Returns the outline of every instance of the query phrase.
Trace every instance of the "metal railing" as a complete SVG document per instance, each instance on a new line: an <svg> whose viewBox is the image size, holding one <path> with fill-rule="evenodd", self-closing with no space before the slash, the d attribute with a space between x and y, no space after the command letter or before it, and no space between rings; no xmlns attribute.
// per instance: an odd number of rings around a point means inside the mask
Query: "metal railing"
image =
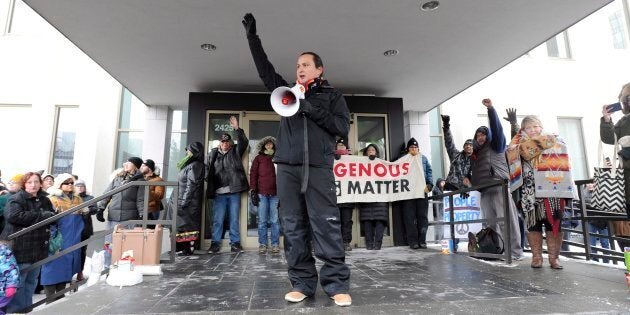
<svg viewBox="0 0 630 315"><path fill-rule="evenodd" d="M130 220L117 222L122 225L133 224L141 225L144 230L149 225L155 225L160 224L164 226L170 226L170 241L171 249L169 255L170 260L160 260L160 263L175 263L176 233L176 221L178 210L177 200L179 195L179 188L177 182L169 181L132 181L123 185L90 200L82 203L63 212L41 221L8 236L9 241L42 227L48 226L56 222L65 216L70 215L96 204L100 201L110 197L132 187L137 186L147 187L150 186L174 186L172 197L170 207L172 215L171 219L167 220L148 220L148 205L150 198L150 189L144 189L144 201L141 220ZM113 233L115 228L105 230L95 233L89 238L34 263L28 267L19 271L22 273L28 272L45 264L74 251L96 240L101 240L105 236ZM44 303L54 301L57 297L61 296L70 291L76 290L79 286L85 283L88 279L83 279L85 280L72 282L69 287L27 307L34 308ZM109 266L105 266L105 270L101 274L106 274L109 270Z"/></svg>
<svg viewBox="0 0 630 315"><path fill-rule="evenodd" d="M439 221L428 222L430 226L437 226L441 227L445 225L450 225L450 238L453 243L455 242L455 225L475 223L494 223L499 221L503 221L505 225L505 235L500 231L494 231L502 235L504 242L504 252L501 254L496 254L473 252L457 252L457 254L466 255L475 257L486 258L504 259L507 264L511 264L512 260L511 251L511 230L516 227L511 226L511 213L510 209L509 198L512 198L509 191L508 180L496 180L491 183L471 187L438 195L430 197L434 200L441 200L445 197L449 198L449 222ZM504 216L491 219L486 218L473 220L465 220L455 221L453 196L458 195L472 191L479 191L483 194L482 190L497 186L501 186L502 194L504 201ZM446 207L443 209L446 211Z"/></svg>
<svg viewBox="0 0 630 315"><path fill-rule="evenodd" d="M574 182L578 188L579 202L578 212L580 214L567 219L581 222L581 229L566 228L562 228L563 231L582 235L583 243L571 241L564 241L567 245L583 248L584 252L568 251L561 251L560 253L565 256L574 258L583 256L585 260L600 259L608 259L614 262L624 262L623 252L623 248L619 251L615 250L615 240L630 243L630 238L614 236L611 227L611 221L630 221L630 212L623 214L610 213L587 205L582 194L582 187L587 184L594 182L592 178L587 180L578 180ZM588 226L590 221L603 220L607 221L607 225L608 235L599 234L590 232ZM608 239L611 248L607 249L591 245L591 237L595 237ZM575 205L572 204L573 215L575 213ZM603 254L592 253L594 249Z"/></svg>

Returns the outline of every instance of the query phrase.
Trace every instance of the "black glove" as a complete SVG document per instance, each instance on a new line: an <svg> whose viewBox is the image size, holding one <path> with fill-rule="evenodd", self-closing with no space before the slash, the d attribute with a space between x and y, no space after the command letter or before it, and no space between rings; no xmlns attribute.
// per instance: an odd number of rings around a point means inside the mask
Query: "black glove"
<svg viewBox="0 0 630 315"><path fill-rule="evenodd" d="M369 158L371 160L375 160L376 156L377 155L370 155Z"/></svg>
<svg viewBox="0 0 630 315"><path fill-rule="evenodd" d="M444 129L450 129L450 116L448 115L441 115L443 126Z"/></svg>
<svg viewBox="0 0 630 315"><path fill-rule="evenodd" d="M103 222L105 222L104 213L104 209L99 209L97 213L96 212L96 217L98 221Z"/></svg>
<svg viewBox="0 0 630 315"><path fill-rule="evenodd" d="M336 153L334 155L335 160L339 160L341 157L341 155Z"/></svg>
<svg viewBox="0 0 630 315"><path fill-rule="evenodd" d="M516 109L514 108L508 108L507 110L506 108L507 117L505 117L503 118L511 123L509 124L516 124L517 122Z"/></svg>
<svg viewBox="0 0 630 315"><path fill-rule="evenodd" d="M308 117L311 113L313 109L313 107L309 102L302 100L300 102L299 108L299 112L302 114L307 116Z"/></svg>
<svg viewBox="0 0 630 315"><path fill-rule="evenodd" d="M469 193L465 192L463 193L461 193L460 196L462 199L466 199L470 197Z"/></svg>
<svg viewBox="0 0 630 315"><path fill-rule="evenodd" d="M244 17L242 23L244 25L246 32L247 36L254 35L256 35L256 21L254 17L251 13L247 13Z"/></svg>
<svg viewBox="0 0 630 315"><path fill-rule="evenodd" d="M258 207L260 203L260 196L259 198L257 190L251 190L250 194L251 198L251 201L253 205Z"/></svg>
<svg viewBox="0 0 630 315"><path fill-rule="evenodd" d="M50 211L46 211L42 212L40 216L42 221L51 217L55 215L55 213Z"/></svg>

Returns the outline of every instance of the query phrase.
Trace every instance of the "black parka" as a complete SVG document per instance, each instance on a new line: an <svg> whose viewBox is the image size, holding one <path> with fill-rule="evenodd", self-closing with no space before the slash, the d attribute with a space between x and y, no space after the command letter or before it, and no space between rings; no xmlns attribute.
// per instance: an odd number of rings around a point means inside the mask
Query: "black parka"
<svg viewBox="0 0 630 315"><path fill-rule="evenodd" d="M326 84L322 84L318 89L306 92L306 99L301 99L300 103L305 102L311 105L312 109L307 120L309 165L316 167L332 168L334 160L335 140L335 135L346 137L349 131L349 112L345 100L340 92ZM290 117L282 117L277 135L277 150L273 160L276 163L295 165L303 165L304 156L304 125L302 116L297 114ZM248 35L249 46L259 75L267 89L271 91L281 86L292 86L277 73L265 53L258 35Z"/></svg>
<svg viewBox="0 0 630 315"><path fill-rule="evenodd" d="M33 196L23 190L21 190L12 195L7 204L5 212L6 224L0 238L7 240L8 236L30 226L53 216L54 210L51 202L47 196L48 194L41 189L37 194L37 196ZM48 257L48 243L50 236L50 231L49 226L44 226L16 238L12 242L12 246L13 252L18 263L33 263Z"/></svg>
<svg viewBox="0 0 630 315"><path fill-rule="evenodd" d="M374 220L388 222L389 216L389 202L372 202L370 203L358 203L360 221L365 221ZM367 149L372 146L376 152L376 157L380 157L379 149L375 144L371 144L362 150L364 155L367 155Z"/></svg>
<svg viewBox="0 0 630 315"><path fill-rule="evenodd" d="M141 186L133 186L123 191L98 202L98 208L101 209L108 208L108 221L121 222L129 220L139 219L141 217L144 205L144 191L145 187ZM144 181L143 175L138 171L134 174L119 174L112 180L103 193L106 193L127 183L133 181Z"/></svg>
<svg viewBox="0 0 630 315"><path fill-rule="evenodd" d="M216 190L222 187L229 187L229 193L237 193L249 190L249 186L242 162L242 157L248 146L249 142L242 129L238 128L235 132L238 141L236 145L232 146L227 152L223 153L216 148L212 149L207 159L207 169L206 181L208 182L207 193L207 198L213 199L216 193Z"/></svg>

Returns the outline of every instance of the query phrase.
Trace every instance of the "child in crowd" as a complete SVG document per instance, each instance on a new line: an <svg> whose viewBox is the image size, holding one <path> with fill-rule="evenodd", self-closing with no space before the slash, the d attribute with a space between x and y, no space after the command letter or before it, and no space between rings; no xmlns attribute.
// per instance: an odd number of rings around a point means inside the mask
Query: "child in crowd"
<svg viewBox="0 0 630 315"><path fill-rule="evenodd" d="M11 250L6 242L0 242L0 315L4 315L5 313L4 309L15 294L19 285L19 271L17 262Z"/></svg>

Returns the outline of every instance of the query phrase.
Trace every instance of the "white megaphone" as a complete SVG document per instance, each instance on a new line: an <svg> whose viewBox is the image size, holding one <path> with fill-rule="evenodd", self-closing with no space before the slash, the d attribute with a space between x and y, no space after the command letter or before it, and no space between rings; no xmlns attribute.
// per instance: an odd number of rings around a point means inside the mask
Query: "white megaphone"
<svg viewBox="0 0 630 315"><path fill-rule="evenodd" d="M294 87L290 88L283 86L276 88L272 93L270 99L271 105L275 112L281 116L285 117L289 117L294 115L299 109L299 100L305 98L305 88L300 84L296 84Z"/></svg>

